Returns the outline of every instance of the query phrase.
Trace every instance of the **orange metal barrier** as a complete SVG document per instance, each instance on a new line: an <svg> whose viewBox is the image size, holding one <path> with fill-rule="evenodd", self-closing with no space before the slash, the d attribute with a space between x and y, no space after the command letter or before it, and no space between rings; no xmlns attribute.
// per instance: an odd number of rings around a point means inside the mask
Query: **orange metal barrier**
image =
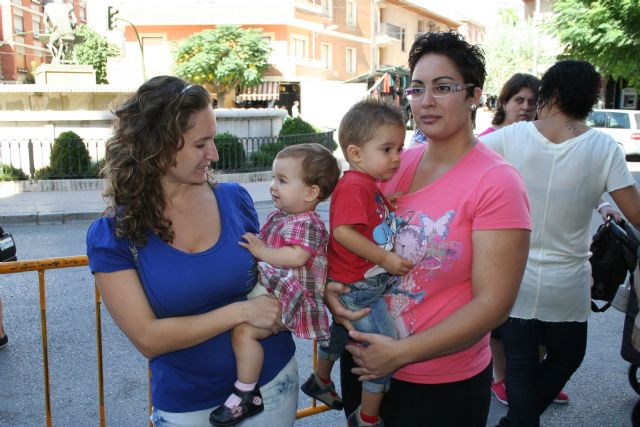
<svg viewBox="0 0 640 427"><path fill-rule="evenodd" d="M69 256L71 257L50 258L0 263L0 274L9 274L33 271L38 271L39 285L40 317L41 323L43 360L46 422L47 427L52 427L48 347L46 313L45 270L87 266L88 260L87 256ZM96 336L97 354L98 387L100 426L106 426L104 391L103 358L102 353L101 297L98 290L95 286L95 295ZM307 417L332 409L323 404L318 405L313 398L311 406L298 410L296 415L296 419ZM315 370L317 363L317 343L314 341L313 354L313 365ZM151 399L149 390L149 411L151 411Z"/></svg>

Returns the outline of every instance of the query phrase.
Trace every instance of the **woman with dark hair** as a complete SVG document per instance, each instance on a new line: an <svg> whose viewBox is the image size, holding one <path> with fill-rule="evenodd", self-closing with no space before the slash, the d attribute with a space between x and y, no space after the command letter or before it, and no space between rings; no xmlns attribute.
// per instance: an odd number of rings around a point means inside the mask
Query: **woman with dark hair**
<svg viewBox="0 0 640 427"><path fill-rule="evenodd" d="M524 179L530 200L533 228L531 247L523 280L510 316L500 329L505 348L509 412L500 422L500 426L540 426L539 418L582 362L586 349L588 316L590 312L590 295L591 273L588 261L592 210L604 192L608 192L630 222L640 227L640 194L626 165L623 153L612 138L585 125L584 120L596 101L601 85L601 78L592 65L585 61L565 60L553 65L542 77L538 108L538 121L520 122L482 137L482 141L514 165ZM547 353L543 361L539 363L538 342L545 342Z"/></svg>
<svg viewBox="0 0 640 427"><path fill-rule="evenodd" d="M354 331L349 321L367 315L367 309L352 313L339 303L336 294L346 289L340 284L329 284L324 296L336 320L350 330L350 338L368 346L350 345L341 361L341 382L345 410L348 415L359 406L360 382L394 373L389 390L383 398L380 414L386 427L439 426L485 426L490 405L491 367L489 332L506 319L516 294L527 256L530 224L526 193L517 172L494 152L479 144L473 133L472 119L478 104L485 77L484 57L480 48L468 44L457 32L428 33L415 42L410 53L411 85L406 91L418 127L428 138L427 142L403 151L399 171L379 188L387 195L401 193L396 199L394 246L399 255L412 260L414 266L387 301L401 338L397 341L385 336Z"/></svg>
<svg viewBox="0 0 640 427"><path fill-rule="evenodd" d="M540 80L533 75L521 73L516 73L504 84L498 97L496 111L492 120L492 126L488 128L477 136L482 136L486 134L519 121L530 121L534 119L535 115L535 109L538 96L538 92L540 84Z"/></svg>
<svg viewBox="0 0 640 427"><path fill-rule="evenodd" d="M242 323L271 330L276 334L262 341L265 361L258 384L264 401L265 411L245 422L242 426L293 425L296 413L298 381L294 344L290 332L278 333L282 327L280 303L265 295L247 301L246 295L255 282L254 259L249 252L238 244L243 234L259 232L258 217L248 192L236 183L214 183L208 175L210 163L219 160L215 145L216 121L208 92L200 85L191 85L176 77L160 76L147 81L116 112L115 133L107 143L105 173L108 185L105 194L109 201L108 214L92 223L87 233L87 251L91 270L106 306L117 324L141 353L149 359L153 410L151 418L154 426L209 426L209 413L224 401L234 387L236 367L231 344L231 329Z"/></svg>

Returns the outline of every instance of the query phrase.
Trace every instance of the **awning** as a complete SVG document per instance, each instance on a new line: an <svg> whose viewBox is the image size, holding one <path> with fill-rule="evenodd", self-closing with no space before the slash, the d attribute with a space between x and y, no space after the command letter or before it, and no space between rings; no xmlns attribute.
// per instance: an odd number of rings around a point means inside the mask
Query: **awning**
<svg viewBox="0 0 640 427"><path fill-rule="evenodd" d="M256 86L248 87L243 88L239 95L236 98L236 102L248 101L263 100L269 101L274 99L274 101L279 99L279 90L280 82L276 81L267 81L269 82L264 82Z"/></svg>

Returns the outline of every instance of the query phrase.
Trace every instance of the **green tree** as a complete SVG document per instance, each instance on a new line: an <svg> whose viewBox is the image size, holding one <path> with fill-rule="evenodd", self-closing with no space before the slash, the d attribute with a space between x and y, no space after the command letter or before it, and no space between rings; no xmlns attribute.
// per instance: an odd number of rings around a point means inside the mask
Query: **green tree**
<svg viewBox="0 0 640 427"><path fill-rule="evenodd" d="M219 105L223 106L225 97L239 86L252 86L261 83L263 74L269 66L268 62L270 51L267 43L262 37L260 30L252 29L245 30L233 25L221 25L214 29L201 31L186 38L179 43L174 51L175 71L178 76L194 83L208 85L216 92Z"/></svg>
<svg viewBox="0 0 640 427"><path fill-rule="evenodd" d="M483 46L485 53L487 76L484 87L486 93L497 95L506 81L515 73L531 73L534 65L536 30L532 23L519 18L514 9L500 9L499 14L500 19L497 24L487 32L486 42Z"/></svg>
<svg viewBox="0 0 640 427"><path fill-rule="evenodd" d="M622 78L628 80L630 84L640 88L640 2L636 0L557 0L554 6L555 17L549 27L550 32L558 38L563 46L563 52L562 57L569 57L589 61L605 75L615 79Z"/></svg>
<svg viewBox="0 0 640 427"><path fill-rule="evenodd" d="M76 34L85 38L82 42L75 45L73 52L79 64L92 65L96 73L96 82L100 84L108 82L106 78L106 65L108 57L116 57L120 55L120 49L116 46L110 43L103 37L84 24L77 26Z"/></svg>

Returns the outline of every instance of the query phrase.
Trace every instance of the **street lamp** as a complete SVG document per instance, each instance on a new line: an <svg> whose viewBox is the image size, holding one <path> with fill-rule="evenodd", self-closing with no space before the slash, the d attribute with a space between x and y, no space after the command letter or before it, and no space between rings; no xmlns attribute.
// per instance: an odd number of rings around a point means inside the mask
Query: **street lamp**
<svg viewBox="0 0 640 427"><path fill-rule="evenodd" d="M135 33L139 45L141 56L141 61L143 76L143 80L146 81L147 79L145 62L144 53L144 48L137 27L130 21L123 18L119 16L119 11L112 6L108 6L107 28L112 31L115 27L117 21L121 21L126 23L130 25L133 29Z"/></svg>
<svg viewBox="0 0 640 427"><path fill-rule="evenodd" d="M27 34L33 33L35 31L28 31L26 32L18 32L14 34L11 35L5 39L0 42L0 48L1 48L6 44L13 38L19 36L23 36Z"/></svg>

